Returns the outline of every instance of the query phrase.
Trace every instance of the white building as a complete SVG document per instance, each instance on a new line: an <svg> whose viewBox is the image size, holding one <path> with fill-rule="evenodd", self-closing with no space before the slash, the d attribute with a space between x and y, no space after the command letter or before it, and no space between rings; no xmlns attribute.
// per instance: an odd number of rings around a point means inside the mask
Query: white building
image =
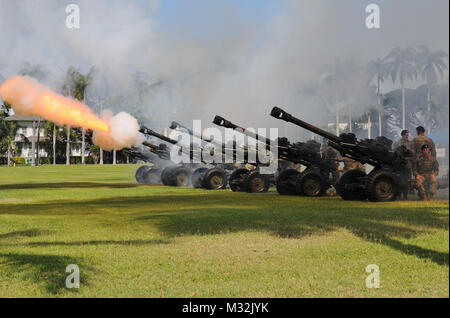
<svg viewBox="0 0 450 318"><path fill-rule="evenodd" d="M38 132L37 128L40 120L39 138L41 142L46 139L45 133L43 128L46 122L43 118L36 116L26 116L14 114L4 119L7 121L13 121L17 123L19 128L18 129L15 136L14 141L16 144L20 143L21 147L19 146L20 152L15 155L18 157L24 157L27 164L32 162L32 142L34 138L36 150L37 148L37 140ZM71 141L71 156L77 157L81 157L81 141ZM49 154L40 146L39 153L39 157L50 157L53 155L51 153ZM35 133L33 136L33 122L35 129Z"/></svg>

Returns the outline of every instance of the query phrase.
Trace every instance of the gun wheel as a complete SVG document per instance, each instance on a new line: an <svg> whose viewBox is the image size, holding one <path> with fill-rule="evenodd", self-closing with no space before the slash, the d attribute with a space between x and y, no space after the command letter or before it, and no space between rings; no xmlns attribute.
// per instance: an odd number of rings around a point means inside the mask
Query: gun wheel
<svg viewBox="0 0 450 318"><path fill-rule="evenodd" d="M175 166L170 166L163 169L161 175L161 180L162 184L168 186L172 186L174 185L173 182L174 181L172 176L173 172L177 167Z"/></svg>
<svg viewBox="0 0 450 318"><path fill-rule="evenodd" d="M366 185L367 196L369 200L375 202L379 202L394 201L398 195L399 189L399 185L396 177L389 171L381 170L377 170L379 171L374 171L369 174Z"/></svg>
<svg viewBox="0 0 450 318"><path fill-rule="evenodd" d="M255 171L250 171L246 176L244 181L245 185L246 191L250 193L260 193L267 192L270 186L270 180L268 176L266 175L260 174L258 171L254 170Z"/></svg>
<svg viewBox="0 0 450 318"><path fill-rule="evenodd" d="M343 200L366 200L367 198L366 190L365 185L366 174L362 171L358 169L353 169L355 170L350 170L344 173L337 183L336 188L337 193L341 196Z"/></svg>
<svg viewBox="0 0 450 318"><path fill-rule="evenodd" d="M160 176L161 174L161 170L156 168L151 168L150 170L149 168L142 178L142 183L145 184L155 185L156 184L161 184L161 180Z"/></svg>
<svg viewBox="0 0 450 318"><path fill-rule="evenodd" d="M227 180L227 176L225 171L219 168L213 168L206 172L203 183L204 183L204 188L211 190L225 189L226 187Z"/></svg>
<svg viewBox="0 0 450 318"><path fill-rule="evenodd" d="M135 178L138 183L143 183L143 177L148 170L152 168L151 166L145 165L138 168L135 174Z"/></svg>
<svg viewBox="0 0 450 318"><path fill-rule="evenodd" d="M193 172L193 173L191 177L191 184L192 184L194 188L201 188L203 184L203 179L205 175L206 171L208 171L208 168L202 167L197 169Z"/></svg>
<svg viewBox="0 0 450 318"><path fill-rule="evenodd" d="M175 169L173 178L174 180L173 185L176 186L181 187L185 187L189 186L189 183L191 174L191 170L187 168L181 167L179 167Z"/></svg>
<svg viewBox="0 0 450 318"><path fill-rule="evenodd" d="M296 186L298 193L302 193L304 195L309 197L313 197L320 196L324 194L326 190L326 186L322 176L317 172L310 170L305 170L297 179Z"/></svg>
<svg viewBox="0 0 450 318"><path fill-rule="evenodd" d="M244 186L244 181L245 177L249 172L250 171L244 168L240 168L240 169L235 170L231 175L228 182L231 190L234 192L239 192L244 191L245 187Z"/></svg>
<svg viewBox="0 0 450 318"><path fill-rule="evenodd" d="M302 173L294 169L286 169L280 173L276 181L276 186L277 190L280 195L302 195L297 191L296 187L296 184L298 176Z"/></svg>

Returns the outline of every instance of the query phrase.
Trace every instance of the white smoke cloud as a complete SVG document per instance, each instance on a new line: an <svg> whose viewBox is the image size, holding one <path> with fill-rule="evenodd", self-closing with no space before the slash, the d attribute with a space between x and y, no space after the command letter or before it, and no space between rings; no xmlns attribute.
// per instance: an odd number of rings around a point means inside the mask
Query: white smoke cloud
<svg viewBox="0 0 450 318"><path fill-rule="evenodd" d="M53 76L49 78L57 84L58 74L63 74L69 65L73 65L87 71L92 64L96 66L97 76L88 91L88 100L94 96L100 80L109 82L101 97L104 108L132 110L133 105L139 104L135 85L131 77L137 70L149 75L148 83L153 86L142 96L144 106L142 111L157 129L167 126L172 119L183 120L188 125L192 119L200 119L208 124L217 113L246 126L286 127L267 115L272 105L278 105L316 124L327 123L326 109L317 98L306 97L300 92L303 85L317 79L319 66L332 63L340 56L358 56L362 62L384 56L395 46L413 46L424 43L434 50L448 48L448 0L419 1L415 0L381 1L381 29L372 31L365 27L365 6L373 1L354 0L342 2L284 0L272 14L242 14L241 1L222 1L208 2L200 1L180 2L178 11L174 9L177 18L163 24L159 9L164 5L152 0L144 7L142 1L134 1L80 0L81 29L67 29L64 25L66 3L57 0L37 1L0 1L0 35L4 49L0 51L0 63L6 66L0 71L5 77L15 73L22 62L43 63L51 69ZM300 130L294 127L289 130L295 133Z"/></svg>
<svg viewBox="0 0 450 318"><path fill-rule="evenodd" d="M121 112L115 115L109 110L105 110L100 114L101 118L107 122L110 128L110 132L105 132L97 130L93 132L93 143L108 151L113 150L120 150L120 149L132 146L137 146L145 140L144 136L139 131L139 125L136 119L126 112Z"/></svg>

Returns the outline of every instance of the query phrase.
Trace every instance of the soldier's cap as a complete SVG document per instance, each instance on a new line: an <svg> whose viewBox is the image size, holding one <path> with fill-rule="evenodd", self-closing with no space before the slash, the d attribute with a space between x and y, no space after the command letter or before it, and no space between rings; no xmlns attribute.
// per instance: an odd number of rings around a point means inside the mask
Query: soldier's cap
<svg viewBox="0 0 450 318"><path fill-rule="evenodd" d="M423 132L424 134L425 130L423 126L418 126L417 128L416 126L416 131L419 132Z"/></svg>
<svg viewBox="0 0 450 318"><path fill-rule="evenodd" d="M428 144L424 144L421 148L421 150L428 149L430 148Z"/></svg>
<svg viewBox="0 0 450 318"><path fill-rule="evenodd" d="M403 136L408 133L410 132L407 130L402 130L401 132L401 136Z"/></svg>

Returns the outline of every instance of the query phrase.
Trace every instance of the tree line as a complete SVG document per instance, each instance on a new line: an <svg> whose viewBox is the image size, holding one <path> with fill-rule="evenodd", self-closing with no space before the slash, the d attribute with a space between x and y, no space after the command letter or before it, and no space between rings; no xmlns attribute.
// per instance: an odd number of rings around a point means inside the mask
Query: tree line
<svg viewBox="0 0 450 318"><path fill-rule="evenodd" d="M413 125L423 125L429 135L434 130L438 130L448 126L448 121L442 119L448 118L448 74L446 85L438 85L443 82L447 66L448 54L443 51L432 51L427 47L422 45L417 47L395 48L384 57L370 61L365 65L354 58L337 58L334 64L324 65L320 71L321 79L313 86L312 93L319 97L326 107L330 114L334 113L336 134L340 133L340 117L344 111L349 121L346 130L352 132L356 122L366 121L369 128L367 137L371 138L371 127L375 118L378 117L378 134L396 137L402 129L411 129ZM381 92L381 85L387 80L391 80L392 84L400 87L389 92ZM407 88L407 84L411 84L419 81L425 83L415 89ZM358 113L356 119L352 116L354 112ZM412 105L409 109L408 100ZM383 123L389 126L383 128ZM411 94L409 99L407 94Z"/></svg>

